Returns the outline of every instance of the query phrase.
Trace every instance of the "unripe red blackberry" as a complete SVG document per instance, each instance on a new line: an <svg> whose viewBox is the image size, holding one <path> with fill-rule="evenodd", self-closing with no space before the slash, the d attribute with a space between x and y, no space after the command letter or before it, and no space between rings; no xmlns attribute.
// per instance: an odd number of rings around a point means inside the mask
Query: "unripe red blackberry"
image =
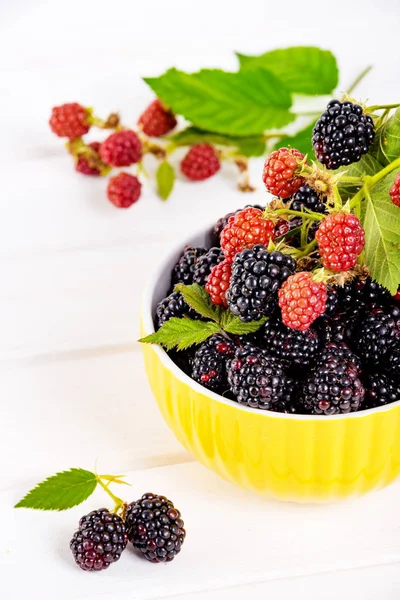
<svg viewBox="0 0 400 600"><path fill-rule="evenodd" d="M264 219L262 210L250 207L242 210L229 219L228 223L221 234L221 246L228 262L233 262L237 253L247 248L252 248L258 244L268 246L269 241L274 239L275 233L275 227L273 222L269 219Z"/></svg>
<svg viewBox="0 0 400 600"><path fill-rule="evenodd" d="M220 246L220 237L223 230L228 223L230 217L235 216L239 211L244 209L237 209L237 210L226 214L225 216L220 218L217 222L212 230L211 234L212 244L215 246ZM262 211L265 209L260 205L247 205L243 208L256 208Z"/></svg>
<svg viewBox="0 0 400 600"><path fill-rule="evenodd" d="M293 194L297 192L304 182L304 179L298 175L301 169L301 164L305 157L297 149L280 148L269 155L265 161L263 173L262 177L267 190L272 194L283 199L290 198Z"/></svg>
<svg viewBox="0 0 400 600"><path fill-rule="evenodd" d="M165 135L175 128L177 122L174 114L167 108L163 104L159 99L156 99L147 107L138 120L138 124L145 134L150 137L159 137Z"/></svg>
<svg viewBox="0 0 400 600"><path fill-rule="evenodd" d="M320 225L315 236L317 240L323 266L335 272L339 272L346 271L355 266L358 256L361 252L365 243L365 233L358 218L352 214L344 212L330 214Z"/></svg>
<svg viewBox="0 0 400 600"><path fill-rule="evenodd" d="M393 203L394 204L398 207L400 207L400 172L398 172L395 179L393 184L389 191L389 194Z"/></svg>
<svg viewBox="0 0 400 600"><path fill-rule="evenodd" d="M318 161L327 166L328 169L336 169L344 165L349 165L360 160L362 155L367 153L374 139L375 132L372 117L363 113L362 107L349 101L341 102L337 100L332 100L328 103L327 108L315 125L313 131L312 143Z"/></svg>
<svg viewBox="0 0 400 600"><path fill-rule="evenodd" d="M111 203L118 208L128 208L133 204L137 202L141 194L141 183L137 177L128 173L121 172L115 176L110 178L107 189L107 196Z"/></svg>
<svg viewBox="0 0 400 600"><path fill-rule="evenodd" d="M128 538L125 525L123 521L118 515L110 513L108 509L104 508L90 512L88 515L82 517L79 522L79 528L74 534L70 543L70 547L76 563L81 569L89 571L97 571L105 569L112 563L118 561L127 544Z"/></svg>
<svg viewBox="0 0 400 600"><path fill-rule="evenodd" d="M192 378L200 384L211 390L221 393L227 388L227 382L226 365L228 358L233 356L235 348L234 343L221 335L215 334L202 343L196 351L192 364Z"/></svg>
<svg viewBox="0 0 400 600"><path fill-rule="evenodd" d="M102 142L99 151L100 155L104 163L116 167L124 167L138 162L142 157L142 145L136 133L130 130L123 130L112 133L105 141Z"/></svg>
<svg viewBox="0 0 400 600"><path fill-rule="evenodd" d="M174 506L172 502L163 496L147 493L138 500L128 505L125 522L129 540L133 545L135 549L139 550L146 559L154 563L172 561L181 550L186 534L180 512Z"/></svg>
<svg viewBox="0 0 400 600"><path fill-rule="evenodd" d="M217 305L228 306L226 296L227 289L229 288L232 272L232 264L225 260L213 267L210 273L206 284L205 289L210 296L212 302Z"/></svg>
<svg viewBox="0 0 400 600"><path fill-rule="evenodd" d="M209 178L219 171L220 167L220 163L219 158L213 146L206 144L197 144L192 146L181 162L181 170L187 178L193 181L202 181Z"/></svg>
<svg viewBox="0 0 400 600"><path fill-rule="evenodd" d="M278 294L283 323L288 327L298 330L304 331L310 327L313 322L325 312L327 296L327 287L325 283L315 281L310 273L302 271L290 276L283 284L279 290Z"/></svg>
<svg viewBox="0 0 400 600"><path fill-rule="evenodd" d="M52 114L49 123L52 130L58 137L66 137L72 140L84 135L90 130L90 112L84 107L77 103L67 103L52 109Z"/></svg>
<svg viewBox="0 0 400 600"><path fill-rule="evenodd" d="M88 157L84 155L78 155L77 160L75 166L76 171L88 176L97 176L101 175L102 169L106 166L101 160L99 153L100 143L98 142L93 142L87 145L91 148L93 152L93 156Z"/></svg>

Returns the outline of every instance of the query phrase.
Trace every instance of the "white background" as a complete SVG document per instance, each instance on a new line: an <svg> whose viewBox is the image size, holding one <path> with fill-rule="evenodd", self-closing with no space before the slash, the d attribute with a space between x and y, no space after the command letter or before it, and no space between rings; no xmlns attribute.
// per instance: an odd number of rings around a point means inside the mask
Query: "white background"
<svg viewBox="0 0 400 600"><path fill-rule="evenodd" d="M361 499L323 507L282 504L255 497L221 481L198 464L181 448L159 416L146 381L137 340L140 292L149 270L172 242L249 200L236 192L233 168L226 164L217 178L198 185L179 180L170 201L164 204L158 200L150 183L146 183L141 200L128 211L118 211L105 200L105 181L88 179L75 173L61 141L50 133L47 123L51 106L72 100L94 107L100 116L119 108L125 124L133 124L152 96L139 76L156 75L172 65L190 71L207 65L235 69L234 50L250 54L288 45L315 44L334 51L340 62L342 91L368 63L375 68L358 90L359 97L375 103L399 101L399 0L371 2L218 1L75 1L0 0L0 136L1 207L0 224L0 595L8 600L31 598L180 599L293 598L398 599L400 591L400 484ZM125 472L133 488L126 488L130 500L149 490L169 495L183 512L189 533L182 554L172 564L155 566L138 559L129 551L105 573L85 574L74 566L67 544L80 515L105 503L100 493L82 506L61 515L12 510L13 504L36 482L58 470L76 466L92 469L97 456L100 471ZM259 184L262 161L252 161L252 176L259 189L250 200L264 202L266 197Z"/></svg>

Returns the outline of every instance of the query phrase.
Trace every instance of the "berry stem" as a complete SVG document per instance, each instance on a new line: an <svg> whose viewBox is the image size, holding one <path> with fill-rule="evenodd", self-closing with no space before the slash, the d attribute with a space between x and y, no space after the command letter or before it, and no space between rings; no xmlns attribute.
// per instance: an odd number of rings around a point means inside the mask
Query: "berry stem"
<svg viewBox="0 0 400 600"><path fill-rule="evenodd" d="M120 498L111 492L111 491L108 487L109 481L107 485L103 482L100 476L96 475L97 481L98 483L109 496L111 497L115 504L113 511L115 513L116 513L124 506L125 502Z"/></svg>
<svg viewBox="0 0 400 600"><path fill-rule="evenodd" d="M344 101L346 97L350 95L366 75L371 71L372 67L373 66L369 65L357 76L343 96L341 101Z"/></svg>
<svg viewBox="0 0 400 600"><path fill-rule="evenodd" d="M374 105L367 107L368 112L373 112L377 110L383 109L387 110L388 109L398 108L400 105L400 104L396 103L398 104L377 105Z"/></svg>
<svg viewBox="0 0 400 600"><path fill-rule="evenodd" d="M342 206L342 199L339 190L337 186L335 186L333 187L334 199L334 206L335 210L340 210Z"/></svg>
<svg viewBox="0 0 400 600"><path fill-rule="evenodd" d="M358 177L348 177L344 176L339 178L339 184L346 183L351 184L362 185L363 181L362 178Z"/></svg>
<svg viewBox="0 0 400 600"><path fill-rule="evenodd" d="M400 167L400 157L393 161L379 172L373 176L369 176L365 177L365 186L367 186L369 190L373 188L379 181L394 170Z"/></svg>
<svg viewBox="0 0 400 600"><path fill-rule="evenodd" d="M322 221L325 217L321 214L312 212L304 211L305 212L299 211L295 211L288 209L279 209L274 211L274 214L292 215L296 216L300 216L304 218L307 218L318 221Z"/></svg>
<svg viewBox="0 0 400 600"><path fill-rule="evenodd" d="M310 242L310 243L306 245L302 251L294 255L297 259L307 256L310 254L312 250L317 247L317 240L315 239Z"/></svg>

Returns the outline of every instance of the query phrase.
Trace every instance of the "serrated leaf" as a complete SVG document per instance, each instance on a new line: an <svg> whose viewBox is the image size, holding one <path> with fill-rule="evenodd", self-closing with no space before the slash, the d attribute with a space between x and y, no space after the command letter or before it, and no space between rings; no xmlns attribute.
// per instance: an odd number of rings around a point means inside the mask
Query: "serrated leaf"
<svg viewBox="0 0 400 600"><path fill-rule="evenodd" d="M373 154L380 163L385 166L400 156L400 107L395 112L377 132L375 140L370 154Z"/></svg>
<svg viewBox="0 0 400 600"><path fill-rule="evenodd" d="M266 68L279 78L290 92L312 95L316 94L320 95L329 94L338 86L338 68L335 56L329 51L320 49L316 47L304 47L300 46L270 51L258 56L250 56L237 54L241 69Z"/></svg>
<svg viewBox="0 0 400 600"><path fill-rule="evenodd" d="M78 468L73 468L67 471L60 472L48 478L39 484L29 492L21 501L16 504L15 508L21 507L42 510L56 510L60 511L65 510L80 504L90 496L94 491L97 485L97 480L95 474L86 470Z"/></svg>
<svg viewBox="0 0 400 600"><path fill-rule="evenodd" d="M169 350L176 348L180 350L186 349L195 344L199 344L215 333L219 333L221 329L217 323L208 321L192 320L188 318L179 318L173 317L164 323L160 329L155 333L151 334L144 338L139 339L139 342L144 343L158 344Z"/></svg>
<svg viewBox="0 0 400 600"><path fill-rule="evenodd" d="M221 310L219 307L212 303L210 297L203 287L196 283L189 285L185 285L181 283L175 286L174 291L181 293L186 303L198 313L205 317L218 322L220 318Z"/></svg>
<svg viewBox="0 0 400 600"><path fill-rule="evenodd" d="M378 183L370 192L371 198L364 200L362 207L362 223L365 230L365 261L371 272L371 276L379 283L388 289L392 295L396 293L400 283L400 209L392 203L388 192L397 173L392 172Z"/></svg>
<svg viewBox="0 0 400 600"><path fill-rule="evenodd" d="M172 68L159 77L144 79L160 99L164 101L176 113L182 115L198 128L209 131L236 136L249 136L262 134L266 129L281 128L294 120L295 116L289 110L292 104L290 93L276 76L262 68L239 71L235 74L216 69L206 69L190 74Z"/></svg>
<svg viewBox="0 0 400 600"><path fill-rule="evenodd" d="M346 167L342 167L334 172L337 173L343 172L344 176L351 177L362 177L365 175L373 176L381 170L382 166L374 157L369 154L365 154L358 162ZM342 199L346 200L355 194L358 190L360 186L357 186L342 184L339 179L339 186Z"/></svg>
<svg viewBox="0 0 400 600"><path fill-rule="evenodd" d="M174 186L175 176L175 172L173 168L170 163L166 159L159 164L156 174L157 190L159 195L163 200L167 200Z"/></svg>
<svg viewBox="0 0 400 600"><path fill-rule="evenodd" d="M253 136L239 137L224 135L206 131L191 126L183 130L174 134L167 138L179 146L187 146L199 143L206 143L231 147L236 148L238 153L248 157L262 156L265 152L265 141L263 136Z"/></svg>
<svg viewBox="0 0 400 600"><path fill-rule="evenodd" d="M275 149L283 147L289 147L297 149L303 154L307 154L310 160L315 160L315 155L311 144L312 132L315 123L314 121L308 125L304 128L293 135L289 135L282 138L275 144Z"/></svg>
<svg viewBox="0 0 400 600"><path fill-rule="evenodd" d="M234 335L244 335L258 331L267 319L264 317L257 321L252 321L248 323L245 323L240 320L239 317L235 316L227 309L222 315L220 323L223 330Z"/></svg>

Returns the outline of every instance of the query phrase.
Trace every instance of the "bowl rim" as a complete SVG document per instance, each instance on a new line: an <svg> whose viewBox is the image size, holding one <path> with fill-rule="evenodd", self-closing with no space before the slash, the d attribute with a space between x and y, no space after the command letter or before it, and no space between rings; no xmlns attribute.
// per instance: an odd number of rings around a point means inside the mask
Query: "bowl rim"
<svg viewBox="0 0 400 600"><path fill-rule="evenodd" d="M179 380L187 385L199 394L207 396L212 400L228 406L234 409L258 415L263 418L281 419L314 422L319 421L326 422L335 420L367 418L374 414L390 412L400 405L400 400L383 406L345 414L327 415L310 415L283 413L257 409L245 406L212 392L192 379L175 364L163 348L155 344L151 344L153 350L157 355L164 366ZM152 312L152 303L154 292L161 275L165 270L166 266L174 255L178 255L185 243L171 245L161 261L157 264L152 273L148 278L142 293L141 314L144 329L147 336L155 331ZM214 223L207 228L191 234L190 239L203 235L213 227Z"/></svg>

